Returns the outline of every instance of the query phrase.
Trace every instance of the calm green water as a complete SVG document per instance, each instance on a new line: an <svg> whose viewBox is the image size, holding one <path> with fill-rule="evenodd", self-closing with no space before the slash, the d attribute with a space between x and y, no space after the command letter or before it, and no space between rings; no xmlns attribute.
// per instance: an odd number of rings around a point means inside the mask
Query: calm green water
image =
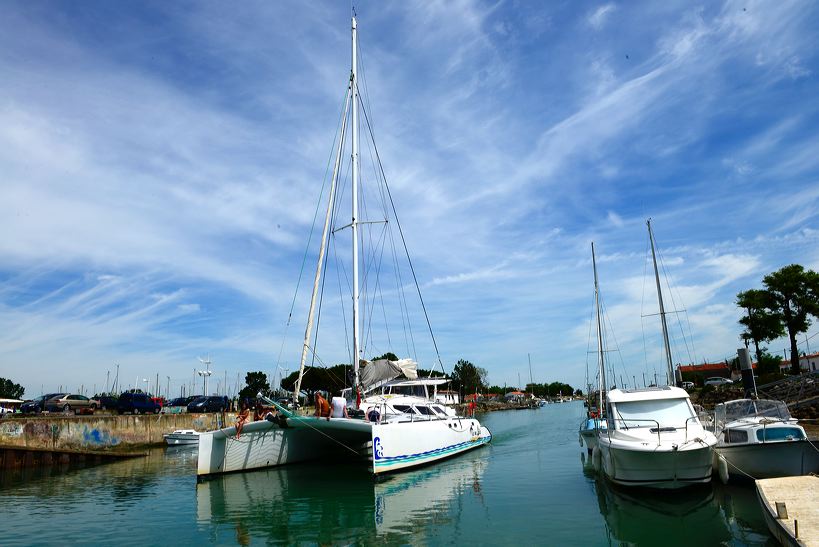
<svg viewBox="0 0 819 547"><path fill-rule="evenodd" d="M494 434L492 445L422 469L375 482L361 467L350 464L307 464L233 475L197 485L195 478L195 451L153 451L151 457L68 471L3 475L0 481L0 545L136 545L403 544L426 545L455 544L624 545L776 545L768 533L750 484L725 487L719 484L689 491L657 493L616 489L598 480L585 468L576 434L583 406L577 402L524 411L496 412L481 418Z"/></svg>

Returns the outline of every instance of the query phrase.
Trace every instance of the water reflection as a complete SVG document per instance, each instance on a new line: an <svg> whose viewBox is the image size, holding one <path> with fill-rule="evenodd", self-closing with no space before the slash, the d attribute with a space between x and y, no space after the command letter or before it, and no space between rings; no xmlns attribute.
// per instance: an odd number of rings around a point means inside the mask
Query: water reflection
<svg viewBox="0 0 819 547"><path fill-rule="evenodd" d="M459 458L430 467L377 480L358 465L333 464L328 466L299 465L224 476L196 485L197 519L199 525L219 534L218 542L230 533L238 544L248 545L252 538L264 537L270 542L288 544L305 542L332 543L347 543L378 538L379 542L406 542L432 521L438 524L459 519L457 506L467 494L482 503L481 479L486 465L484 458Z"/></svg>
<svg viewBox="0 0 819 547"><path fill-rule="evenodd" d="M609 540L620 545L662 545L666 547L696 545L728 544L738 542L743 545L774 545L766 530L766 526L752 490L746 486L726 486L714 484L679 490L658 491L643 489L625 489L598 478L594 483L601 515L605 518Z"/></svg>

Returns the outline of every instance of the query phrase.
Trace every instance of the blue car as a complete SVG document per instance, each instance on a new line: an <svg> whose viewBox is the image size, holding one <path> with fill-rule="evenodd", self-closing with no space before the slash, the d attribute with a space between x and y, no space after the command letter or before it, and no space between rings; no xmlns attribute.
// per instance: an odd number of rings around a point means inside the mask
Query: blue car
<svg viewBox="0 0 819 547"><path fill-rule="evenodd" d="M203 396L197 398L188 405L187 408L188 413L222 412L226 410L228 406L227 398L223 396Z"/></svg>

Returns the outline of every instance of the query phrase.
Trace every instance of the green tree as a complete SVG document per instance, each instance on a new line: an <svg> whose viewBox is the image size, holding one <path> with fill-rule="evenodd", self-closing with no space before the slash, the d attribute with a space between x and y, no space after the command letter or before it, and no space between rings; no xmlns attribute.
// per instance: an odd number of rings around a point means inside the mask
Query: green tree
<svg viewBox="0 0 819 547"><path fill-rule="evenodd" d="M387 352L382 355L377 357L375 357L371 360L374 361L384 359L392 361L396 361L400 359L393 353L391 352Z"/></svg>
<svg viewBox="0 0 819 547"><path fill-rule="evenodd" d="M807 331L811 323L809 316L819 317L819 274L811 270L806 270L800 265L792 264L768 275L762 280L771 299L769 311L782 317L782 322L790 340L791 354L791 374L799 374L799 355L797 345L797 335Z"/></svg>
<svg viewBox="0 0 819 547"><path fill-rule="evenodd" d="M465 393L474 393L483 389L485 385L485 381L487 374L486 370L473 364L467 360L460 359L453 368L452 381L453 387L457 390L463 389Z"/></svg>
<svg viewBox="0 0 819 547"><path fill-rule="evenodd" d="M0 398L21 399L25 391L25 389L21 385L17 384L10 380L4 378L0 378Z"/></svg>
<svg viewBox="0 0 819 547"><path fill-rule="evenodd" d="M239 393L239 398L253 398L260 392L266 395L270 393L270 386L266 374L260 371L255 372L246 372L245 387L242 388Z"/></svg>
<svg viewBox="0 0 819 547"><path fill-rule="evenodd" d="M740 338L746 342L753 342L757 361L762 358L761 344L778 338L784 335L781 315L771 309L775 307L773 297L769 291L756 289L752 289L738 293L736 302L737 306L745 310L746 314L739 321L745 328Z"/></svg>
<svg viewBox="0 0 819 547"><path fill-rule="evenodd" d="M758 375L776 374L780 372L780 367L781 359L777 356L770 354L766 348L762 348L759 356L757 362Z"/></svg>

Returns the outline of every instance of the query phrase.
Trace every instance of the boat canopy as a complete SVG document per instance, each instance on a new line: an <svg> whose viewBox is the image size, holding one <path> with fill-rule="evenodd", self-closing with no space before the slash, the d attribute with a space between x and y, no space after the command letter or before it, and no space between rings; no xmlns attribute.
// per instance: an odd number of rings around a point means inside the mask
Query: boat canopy
<svg viewBox="0 0 819 547"><path fill-rule="evenodd" d="M760 400L748 399L740 399L718 404L715 408L715 420L719 423L727 423L745 418L762 417L785 421L791 420L791 416L785 403L781 401L761 399Z"/></svg>
<svg viewBox="0 0 819 547"><path fill-rule="evenodd" d="M607 392L607 400L612 403L631 401L658 400L667 399L689 399L688 393L683 389L671 386L663 386L661 387L652 387L648 388L624 390L614 389Z"/></svg>

